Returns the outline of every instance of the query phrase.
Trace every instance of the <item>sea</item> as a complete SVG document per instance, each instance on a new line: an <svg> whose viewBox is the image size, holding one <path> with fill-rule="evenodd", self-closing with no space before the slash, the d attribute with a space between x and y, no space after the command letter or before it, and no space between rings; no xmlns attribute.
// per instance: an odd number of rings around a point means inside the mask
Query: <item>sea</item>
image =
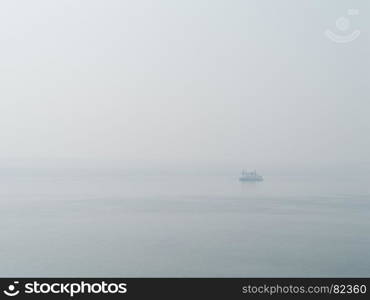
<svg viewBox="0 0 370 300"><path fill-rule="evenodd" d="M174 174L156 173L143 175L112 171L33 171L13 172L9 171L0 173L0 277L370 277L370 177L351 172L328 176L324 174L264 174L264 182L238 182L238 174Z"/></svg>

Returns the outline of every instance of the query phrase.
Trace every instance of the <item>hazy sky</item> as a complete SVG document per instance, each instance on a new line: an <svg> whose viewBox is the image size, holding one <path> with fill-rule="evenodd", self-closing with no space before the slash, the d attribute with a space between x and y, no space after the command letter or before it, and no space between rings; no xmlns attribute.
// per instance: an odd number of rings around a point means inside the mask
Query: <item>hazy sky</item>
<svg viewBox="0 0 370 300"><path fill-rule="evenodd" d="M0 3L1 66L0 113L0 165L24 162L54 162L58 164L83 161L129 165L208 165L259 166L303 163L317 165L328 163L370 163L369 31L370 23L370 1L306 0L189 0L185 1L163 0L83 0L5 0ZM344 36L356 29L362 30L360 37L351 43L339 44L328 39L323 33L327 29ZM347 32L340 32L335 23L340 16L348 17L352 23ZM347 9L359 9L359 16L347 16Z"/></svg>

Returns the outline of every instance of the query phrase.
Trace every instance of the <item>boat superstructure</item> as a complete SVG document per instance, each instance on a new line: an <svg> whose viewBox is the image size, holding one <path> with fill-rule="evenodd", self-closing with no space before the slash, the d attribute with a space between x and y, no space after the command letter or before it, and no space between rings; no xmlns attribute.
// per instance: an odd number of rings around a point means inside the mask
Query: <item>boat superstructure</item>
<svg viewBox="0 0 370 300"><path fill-rule="evenodd" d="M263 181L263 177L256 172L256 170L255 170L251 172L246 171L248 170L243 170L240 177L239 178L240 181Z"/></svg>

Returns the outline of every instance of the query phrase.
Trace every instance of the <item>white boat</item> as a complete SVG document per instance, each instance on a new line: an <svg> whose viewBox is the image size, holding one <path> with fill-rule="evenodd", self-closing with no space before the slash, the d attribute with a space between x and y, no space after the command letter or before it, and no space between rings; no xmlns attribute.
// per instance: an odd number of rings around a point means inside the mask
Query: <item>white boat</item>
<svg viewBox="0 0 370 300"><path fill-rule="evenodd" d="M263 181L263 177L261 175L257 174L256 170L252 171L254 172L249 172L245 170L243 170L240 177L239 178L240 181Z"/></svg>

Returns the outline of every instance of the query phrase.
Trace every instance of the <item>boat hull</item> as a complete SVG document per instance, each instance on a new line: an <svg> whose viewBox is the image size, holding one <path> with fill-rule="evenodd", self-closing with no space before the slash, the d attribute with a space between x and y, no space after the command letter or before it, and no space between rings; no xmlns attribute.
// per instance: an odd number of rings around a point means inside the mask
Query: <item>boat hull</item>
<svg viewBox="0 0 370 300"><path fill-rule="evenodd" d="M245 178L241 177L240 176L239 181L246 182L256 182L263 181L263 178L262 177L254 178Z"/></svg>

